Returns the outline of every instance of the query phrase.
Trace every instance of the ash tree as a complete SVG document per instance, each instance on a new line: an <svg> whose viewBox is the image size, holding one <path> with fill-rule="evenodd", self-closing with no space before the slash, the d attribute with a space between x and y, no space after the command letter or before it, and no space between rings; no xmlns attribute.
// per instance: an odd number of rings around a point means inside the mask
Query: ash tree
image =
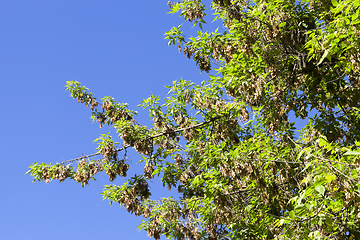
<svg viewBox="0 0 360 240"><path fill-rule="evenodd" d="M283 0L214 0L208 7L200 0L185 0L181 2L168 2L171 13L179 14L199 29L196 37L187 37L179 25L166 32L166 39L188 58L193 60L200 70L208 74L208 81L198 84L182 79L169 86L169 95L163 99L152 95L140 105L149 112L153 125L145 126L136 121L136 112L111 97L103 97L100 102L87 88L76 81L67 82L67 88L72 97L91 109L92 118L102 126L106 124L115 128L119 136L103 134L97 139L99 145L95 154L55 164L34 163L28 172L36 180L48 182L57 179L61 182L68 178L85 185L99 172L105 171L111 182L120 176L128 179L122 186L112 184L104 186L103 198L126 207L128 212L146 219L139 227L156 240L162 235L174 239L360 239L360 154L359 77L360 57L360 36L359 0L305 0L301 1ZM127 148L134 148L144 158L144 171L134 176L126 176L130 165L123 157ZM148 181L157 177L178 196L159 199L152 199ZM206 8L212 8L214 24L222 24L225 29L208 32L202 30ZM296 129L294 123L300 119L305 123L301 129Z"/></svg>

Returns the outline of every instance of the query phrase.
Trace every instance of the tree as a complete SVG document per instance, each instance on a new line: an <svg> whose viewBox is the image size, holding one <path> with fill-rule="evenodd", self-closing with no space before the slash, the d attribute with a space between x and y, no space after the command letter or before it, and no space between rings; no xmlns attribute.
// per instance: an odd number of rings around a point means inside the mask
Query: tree
<svg viewBox="0 0 360 240"><path fill-rule="evenodd" d="M214 20L221 21L226 30L223 34L218 30L211 32L202 31L205 6L201 0L186 0L176 3L168 2L172 13L178 12L187 20L200 28L197 37L186 38L178 26L165 33L170 45L175 45L189 59L193 59L201 71L209 73L209 80L199 85L182 79L169 86L169 96L162 101L160 97L154 96L144 100L140 106L149 111L154 126L144 126L136 121L136 112L111 97L103 97L100 103L88 89L76 81L67 82L67 89L73 97L91 109L93 119L102 127L105 123L114 127L123 142L122 147L108 134L103 134L96 140L99 144L97 153L56 164L34 163L28 172L37 180L48 182L56 178L61 182L70 177L85 186L98 172L105 171L111 182L118 176L127 177L128 164L120 155L126 149L133 148L142 155L145 165L143 173L130 177L124 185L106 185L102 197L126 207L128 212L148 218L140 227L157 240L162 235L175 239L354 239L360 237L360 150L359 82L360 52L359 1L313 0L296 1L282 0L271 1L213 0ZM152 199L147 181L159 176L164 185L180 194L179 198ZM306 122L300 130L294 127L299 118ZM77 162L76 168L71 165Z"/></svg>

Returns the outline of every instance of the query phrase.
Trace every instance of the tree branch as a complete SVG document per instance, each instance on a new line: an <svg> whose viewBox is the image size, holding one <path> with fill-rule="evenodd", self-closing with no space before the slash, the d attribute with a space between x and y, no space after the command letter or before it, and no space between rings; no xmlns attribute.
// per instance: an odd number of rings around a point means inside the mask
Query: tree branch
<svg viewBox="0 0 360 240"><path fill-rule="evenodd" d="M186 130L193 129L197 128L210 123L220 118L221 117L216 117L207 121L197 124L193 126L183 128L175 130L170 130L153 136L149 136L149 138L153 139L159 137L170 134L175 133L181 132ZM71 163L77 161L100 155L102 155L99 153L96 153L92 154L83 156L73 159L67 160L60 163L62 164ZM118 152L124 150L130 147L131 147L131 145L127 145L123 147L115 150Z"/></svg>

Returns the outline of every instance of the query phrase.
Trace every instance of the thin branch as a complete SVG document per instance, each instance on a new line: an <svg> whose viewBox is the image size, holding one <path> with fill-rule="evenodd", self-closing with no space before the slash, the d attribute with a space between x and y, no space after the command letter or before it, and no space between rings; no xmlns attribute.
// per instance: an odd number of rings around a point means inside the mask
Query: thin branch
<svg viewBox="0 0 360 240"><path fill-rule="evenodd" d="M349 166L360 167L360 165L356 164L353 164L341 162L333 160L328 159L314 155L308 152L305 152L309 155L323 161L331 162L340 164ZM299 144L294 141L288 136L289 141L290 140L302 150L304 150Z"/></svg>
<svg viewBox="0 0 360 240"><path fill-rule="evenodd" d="M74 159L68 160L61 162L63 164L71 162L78 161L84 159L85 159L99 155L102 155L99 153L95 153L93 154L87 155L80 157ZM126 149L132 146L128 145L127 145L123 147L115 150L116 151L121 151Z"/></svg>
<svg viewBox="0 0 360 240"><path fill-rule="evenodd" d="M179 132L191 129L197 128L201 126L205 125L214 121L220 118L221 117L217 117L213 118L209 120L192 126L179 129L175 130L169 130L165 132L152 136L150 137L152 138L156 138L161 136L170 134Z"/></svg>
<svg viewBox="0 0 360 240"><path fill-rule="evenodd" d="M149 136L149 138L153 139L162 136L167 135L173 133L181 132L187 130L197 128L212 122L220 118L221 117L216 117L207 121L197 124L193 126L183 128L175 130L170 130L153 136ZM96 153L92 154L79 157L74 159L68 160L61 162L63 164L70 163L81 160L96 156L101 155L100 153ZM128 145L124 146L124 147L116 149L115 151L119 151L118 152L126 149L132 146Z"/></svg>
<svg viewBox="0 0 360 240"><path fill-rule="evenodd" d="M352 181L360 185L360 182L356 181L355 179L351 178L344 174L336 168L331 165L333 164L328 163L328 167L329 166L341 175L345 177L351 181Z"/></svg>
<svg viewBox="0 0 360 240"><path fill-rule="evenodd" d="M257 161L273 162L280 162L284 163L299 164L305 164L302 162L297 162L289 161L291 162L287 161L276 160L264 159L245 159L241 158L241 160L244 160Z"/></svg>

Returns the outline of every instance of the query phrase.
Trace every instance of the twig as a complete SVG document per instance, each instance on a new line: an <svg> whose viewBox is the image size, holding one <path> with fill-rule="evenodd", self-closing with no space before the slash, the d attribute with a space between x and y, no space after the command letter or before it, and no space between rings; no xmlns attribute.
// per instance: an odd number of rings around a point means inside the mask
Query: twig
<svg viewBox="0 0 360 240"><path fill-rule="evenodd" d="M217 117L213 118L209 120L192 126L183 128L181 129L173 130L169 130L165 132L152 136L151 137L151 138L155 138L165 135L173 133L175 133L191 129L200 127L201 126L205 125L214 121L215 120L219 119L221 117Z"/></svg>
<svg viewBox="0 0 360 240"><path fill-rule="evenodd" d="M74 159L68 160L61 162L63 164L76 161L92 157L99 155L102 155L99 153L95 153L93 154L87 155L80 157ZM132 146L128 145L127 145L123 147L115 150L116 151L121 151L126 149Z"/></svg>
<svg viewBox="0 0 360 240"><path fill-rule="evenodd" d="M194 129L212 122L220 118L221 117L216 117L207 121L197 124L193 126L182 128L180 129L167 131L153 136L148 136L152 139L165 135L172 134L170 133L175 133L183 131L190 129ZM92 154L79 157L74 159L68 160L61 162L63 164L69 163L92 157L97 156L102 154L99 153L96 153ZM126 149L130 147L131 147L131 145L127 145L123 147L117 149L114 151L118 151L118 152Z"/></svg>
<svg viewBox="0 0 360 240"><path fill-rule="evenodd" d="M305 152L309 155L323 161L331 162L340 164L350 166L360 167L360 165L356 164L353 164L341 162L333 160L328 159L314 155L308 152ZM302 150L304 150L299 144L294 141L288 136L287 136L290 140Z"/></svg>
<svg viewBox="0 0 360 240"><path fill-rule="evenodd" d="M328 167L329 166L336 171L341 175L345 177L351 181L352 181L360 185L360 182L356 181L355 179L351 178L344 174L336 168L331 165L333 164L328 163Z"/></svg>

